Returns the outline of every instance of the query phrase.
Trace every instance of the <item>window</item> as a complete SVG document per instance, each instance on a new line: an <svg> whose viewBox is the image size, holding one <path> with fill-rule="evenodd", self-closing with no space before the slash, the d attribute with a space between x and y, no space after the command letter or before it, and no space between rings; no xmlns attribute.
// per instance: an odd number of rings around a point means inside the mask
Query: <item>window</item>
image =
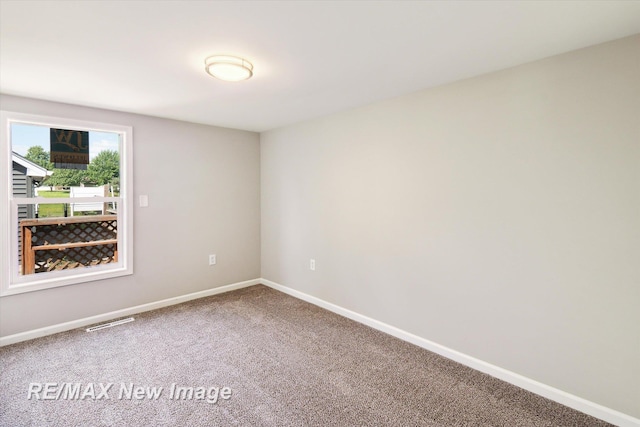
<svg viewBox="0 0 640 427"><path fill-rule="evenodd" d="M0 196L4 201L0 209L0 243L3 255L0 261L0 295L8 295L132 274L132 131L131 127L9 112L2 111L1 115L2 133L2 149L0 153L0 170L4 182L0 182Z"/></svg>

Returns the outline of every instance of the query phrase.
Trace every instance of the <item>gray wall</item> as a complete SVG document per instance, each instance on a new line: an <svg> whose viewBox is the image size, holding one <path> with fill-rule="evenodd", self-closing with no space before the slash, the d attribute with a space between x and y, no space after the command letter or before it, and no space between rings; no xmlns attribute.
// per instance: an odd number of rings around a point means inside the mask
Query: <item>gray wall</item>
<svg viewBox="0 0 640 427"><path fill-rule="evenodd" d="M632 416L640 417L640 165L640 35L382 102L261 134L262 235L262 277L360 313L474 357ZM309 258L316 258L316 272L308 270Z"/></svg>
<svg viewBox="0 0 640 427"><path fill-rule="evenodd" d="M4 110L133 126L134 198L143 193L149 196L149 208L134 207L134 275L0 298L0 335L4 336L216 287L260 277L260 230L259 135L255 133L55 103L3 95L0 99L0 107ZM208 253L217 253L217 266L208 266Z"/></svg>

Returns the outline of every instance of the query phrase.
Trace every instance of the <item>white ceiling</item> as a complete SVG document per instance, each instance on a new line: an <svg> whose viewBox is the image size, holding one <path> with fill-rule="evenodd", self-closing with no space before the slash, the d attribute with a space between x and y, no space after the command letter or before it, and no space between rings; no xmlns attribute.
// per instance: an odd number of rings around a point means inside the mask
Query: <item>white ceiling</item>
<svg viewBox="0 0 640 427"><path fill-rule="evenodd" d="M263 131L453 81L521 64L564 52L640 33L640 1L339 1L61 1L0 1L0 92L5 93L255 131ZM216 53L241 55L254 63L254 78L240 83L226 83L212 78L203 71L204 57Z"/></svg>

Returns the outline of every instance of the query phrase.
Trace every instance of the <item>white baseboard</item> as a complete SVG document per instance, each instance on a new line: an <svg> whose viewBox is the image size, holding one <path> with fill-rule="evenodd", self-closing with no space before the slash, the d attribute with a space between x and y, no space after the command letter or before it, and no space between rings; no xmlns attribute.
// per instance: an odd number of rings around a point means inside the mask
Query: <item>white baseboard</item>
<svg viewBox="0 0 640 427"><path fill-rule="evenodd" d="M49 335L82 327L93 324L112 320L116 318L161 308L177 304L196 299L236 290L261 283L260 279L252 279L254 280L245 281L188 294L163 300L127 308L93 316L71 321L37 329L11 335L0 337L0 347L24 341Z"/></svg>
<svg viewBox="0 0 640 427"><path fill-rule="evenodd" d="M287 294L338 314L418 346L519 387L564 405L597 418L621 427L640 427L640 420L628 415L603 406L502 368L420 337L384 323L304 293L265 279L260 279L260 283Z"/></svg>

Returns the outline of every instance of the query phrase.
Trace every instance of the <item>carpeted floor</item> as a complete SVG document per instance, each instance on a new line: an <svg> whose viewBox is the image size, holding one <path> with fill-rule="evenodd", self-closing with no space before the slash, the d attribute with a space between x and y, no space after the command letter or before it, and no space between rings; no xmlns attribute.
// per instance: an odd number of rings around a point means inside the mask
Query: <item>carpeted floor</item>
<svg viewBox="0 0 640 427"><path fill-rule="evenodd" d="M90 333L80 329L0 348L0 425L6 426L418 426L604 426L608 424L441 357L437 355L264 286L260 285L137 315L134 322ZM171 394L172 385L183 388L177 398Z"/></svg>

